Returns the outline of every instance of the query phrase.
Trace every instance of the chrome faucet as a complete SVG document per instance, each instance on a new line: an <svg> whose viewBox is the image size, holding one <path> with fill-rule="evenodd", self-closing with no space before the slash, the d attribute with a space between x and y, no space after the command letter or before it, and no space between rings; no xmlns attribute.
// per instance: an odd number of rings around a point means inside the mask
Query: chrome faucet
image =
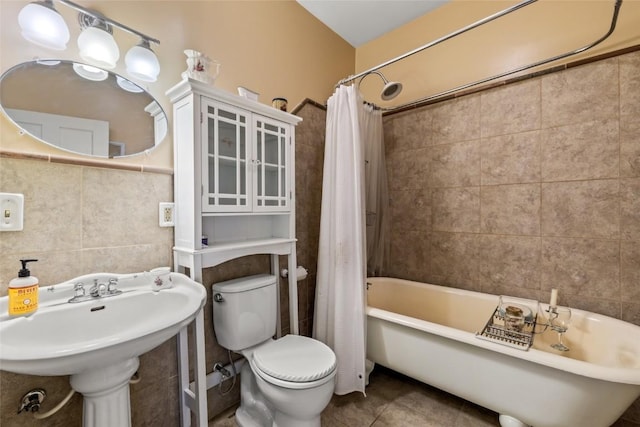
<svg viewBox="0 0 640 427"><path fill-rule="evenodd" d="M89 290L89 294L87 295L83 282L79 282L74 285L74 297L68 300L69 303L75 303L89 300L114 296L122 293L121 290L116 289L118 282L118 278L110 278L107 284L103 283L99 283L98 279L94 279L92 287Z"/></svg>

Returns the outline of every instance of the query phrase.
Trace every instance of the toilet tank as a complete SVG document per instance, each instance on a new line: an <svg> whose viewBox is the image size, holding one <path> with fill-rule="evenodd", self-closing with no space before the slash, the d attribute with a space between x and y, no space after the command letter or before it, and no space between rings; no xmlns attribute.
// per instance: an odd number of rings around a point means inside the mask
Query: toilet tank
<svg viewBox="0 0 640 427"><path fill-rule="evenodd" d="M238 351L251 347L269 339L276 333L277 307L277 299L276 276L272 275L263 274L239 278L214 284L212 288L213 300L213 321L216 338L219 345L233 351Z"/></svg>

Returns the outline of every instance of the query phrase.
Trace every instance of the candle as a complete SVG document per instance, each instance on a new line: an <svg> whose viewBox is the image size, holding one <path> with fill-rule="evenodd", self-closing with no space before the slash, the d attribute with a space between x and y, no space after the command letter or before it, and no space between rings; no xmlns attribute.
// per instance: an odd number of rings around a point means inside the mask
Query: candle
<svg viewBox="0 0 640 427"><path fill-rule="evenodd" d="M554 289L551 290L551 297L550 301L549 306L553 308L556 307L557 303L558 290L554 288Z"/></svg>

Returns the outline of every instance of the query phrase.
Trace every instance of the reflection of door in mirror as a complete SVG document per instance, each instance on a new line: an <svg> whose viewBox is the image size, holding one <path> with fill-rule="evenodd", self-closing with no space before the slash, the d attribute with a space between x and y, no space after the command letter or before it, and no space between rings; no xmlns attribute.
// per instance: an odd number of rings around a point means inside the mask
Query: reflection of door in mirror
<svg viewBox="0 0 640 427"><path fill-rule="evenodd" d="M22 110L8 109L6 110L16 123L32 135L49 142L61 148L78 153L101 156L109 156L109 122L89 119Z"/></svg>

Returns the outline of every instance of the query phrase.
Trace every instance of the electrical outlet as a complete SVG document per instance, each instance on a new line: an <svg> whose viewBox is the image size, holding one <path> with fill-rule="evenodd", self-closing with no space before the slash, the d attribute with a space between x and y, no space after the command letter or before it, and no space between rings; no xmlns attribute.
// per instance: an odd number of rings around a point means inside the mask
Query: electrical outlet
<svg viewBox="0 0 640 427"><path fill-rule="evenodd" d="M174 203L164 202L159 203L159 227L171 227L175 225L174 218L174 212L175 207Z"/></svg>

